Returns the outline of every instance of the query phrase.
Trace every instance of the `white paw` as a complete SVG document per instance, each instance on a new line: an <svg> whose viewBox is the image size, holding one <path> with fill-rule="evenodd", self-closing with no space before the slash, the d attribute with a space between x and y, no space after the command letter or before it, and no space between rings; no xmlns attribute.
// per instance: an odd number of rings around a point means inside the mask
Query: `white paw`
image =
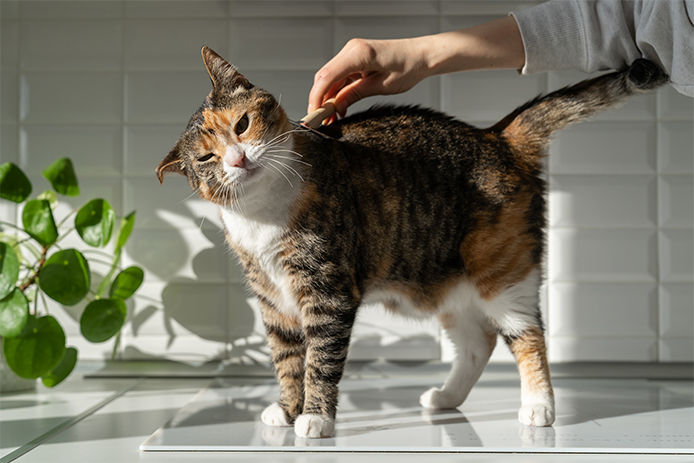
<svg viewBox="0 0 694 463"><path fill-rule="evenodd" d="M529 426L551 426L555 418L554 407L552 404L544 403L534 403L532 404L524 405L519 409L518 416L520 423Z"/></svg>
<svg viewBox="0 0 694 463"><path fill-rule="evenodd" d="M301 437L317 438L324 437L332 437L334 434L334 419L327 416L311 414L303 414L296 418L294 426L296 436Z"/></svg>
<svg viewBox="0 0 694 463"><path fill-rule="evenodd" d="M421 395L419 401L422 407L433 409L454 409L461 405L462 401L455 397L450 393L442 389L436 388L435 387L430 389Z"/></svg>
<svg viewBox="0 0 694 463"><path fill-rule="evenodd" d="M284 411L279 404L276 402L266 407L261 415L261 419L264 424L272 426L290 426L286 418Z"/></svg>

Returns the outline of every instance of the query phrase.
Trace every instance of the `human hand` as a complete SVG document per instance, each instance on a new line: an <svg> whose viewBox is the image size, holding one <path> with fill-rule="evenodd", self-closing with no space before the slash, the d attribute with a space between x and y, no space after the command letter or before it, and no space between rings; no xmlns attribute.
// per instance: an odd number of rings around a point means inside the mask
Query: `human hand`
<svg viewBox="0 0 694 463"><path fill-rule="evenodd" d="M407 91L428 75L426 56L419 40L415 39L380 40L350 39L340 52L321 68L314 76L314 83L309 96L308 112L315 110L330 98L335 98L337 113L341 116L345 115L347 107L368 96L377 95L395 94ZM327 119L327 123L333 122L338 116L334 115Z"/></svg>

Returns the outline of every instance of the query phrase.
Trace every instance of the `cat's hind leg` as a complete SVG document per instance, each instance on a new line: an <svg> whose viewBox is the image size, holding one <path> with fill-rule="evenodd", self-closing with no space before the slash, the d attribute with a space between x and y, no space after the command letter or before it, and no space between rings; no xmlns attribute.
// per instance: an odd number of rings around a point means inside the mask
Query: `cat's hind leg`
<svg viewBox="0 0 694 463"><path fill-rule="evenodd" d="M439 316L439 320L455 349L455 358L452 364L452 368L443 386L431 388L420 396L420 403L424 408L439 409L448 409L455 408L461 405L467 397L471 389L479 378L496 344L497 334L488 321L484 320L476 313L466 309L466 311L453 313L445 312Z"/></svg>

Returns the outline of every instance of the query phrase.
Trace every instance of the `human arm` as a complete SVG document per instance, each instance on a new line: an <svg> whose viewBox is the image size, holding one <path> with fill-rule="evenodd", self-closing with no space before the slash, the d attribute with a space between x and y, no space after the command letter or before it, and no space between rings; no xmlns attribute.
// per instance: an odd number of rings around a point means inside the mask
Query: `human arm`
<svg viewBox="0 0 694 463"><path fill-rule="evenodd" d="M385 40L351 39L341 51L315 74L313 87L310 92L308 108L309 112L318 107L327 99L335 97L338 113L344 114L348 106L365 97L378 94L393 94L407 91L426 77L444 73L476 69L505 68L521 69L525 61L521 37L514 19L510 16L465 29L426 36L405 39Z"/></svg>

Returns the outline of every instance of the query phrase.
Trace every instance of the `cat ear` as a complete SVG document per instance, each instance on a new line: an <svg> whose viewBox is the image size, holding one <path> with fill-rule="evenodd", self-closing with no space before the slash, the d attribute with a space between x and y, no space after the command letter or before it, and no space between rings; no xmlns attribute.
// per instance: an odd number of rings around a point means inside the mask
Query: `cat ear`
<svg viewBox="0 0 694 463"><path fill-rule="evenodd" d="M241 74L235 67L230 64L219 55L207 46L203 46L201 52L204 64L215 88L219 88L224 87L228 90L233 90L240 86L248 89L253 86L246 77Z"/></svg>
<svg viewBox="0 0 694 463"><path fill-rule="evenodd" d="M172 173L177 173L181 175L185 175L182 166L182 162L178 145L176 145L159 164L156 169L155 172L160 183L163 183L164 174L171 172Z"/></svg>

